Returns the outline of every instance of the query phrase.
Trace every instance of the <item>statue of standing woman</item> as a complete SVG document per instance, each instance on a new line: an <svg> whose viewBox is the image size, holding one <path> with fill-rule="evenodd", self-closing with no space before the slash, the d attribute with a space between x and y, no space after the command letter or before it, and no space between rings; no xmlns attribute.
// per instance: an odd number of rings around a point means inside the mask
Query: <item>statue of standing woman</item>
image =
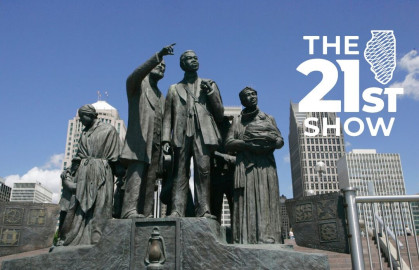
<svg viewBox="0 0 419 270"><path fill-rule="evenodd" d="M273 151L282 147L284 143L280 132L273 117L259 110L257 103L257 91L247 86L239 94L242 105L245 107L239 116L235 117L226 139L226 147L228 151L237 152L234 185L234 205L232 229L234 242L242 244L269 244L280 243L281 233L280 205L278 179Z"/></svg>
<svg viewBox="0 0 419 270"><path fill-rule="evenodd" d="M120 153L121 143L117 132L114 127L98 120L95 108L89 104L81 107L78 111L81 123L85 126L81 135L79 142L79 147L76 155L72 162L71 168L63 173L65 178L72 178L75 185L75 211L71 221L70 229L66 234L64 245L89 245L98 243L107 220L112 219L112 206L114 182L114 175L120 176L124 174L124 170L118 163L118 157Z"/></svg>

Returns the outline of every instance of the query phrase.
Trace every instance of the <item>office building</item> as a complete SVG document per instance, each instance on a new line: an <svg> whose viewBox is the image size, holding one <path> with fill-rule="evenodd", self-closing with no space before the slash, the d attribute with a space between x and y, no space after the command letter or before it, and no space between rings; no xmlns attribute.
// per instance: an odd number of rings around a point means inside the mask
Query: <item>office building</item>
<svg viewBox="0 0 419 270"><path fill-rule="evenodd" d="M236 116L240 114L242 110L243 109L239 106L225 106L224 109L224 115L227 116Z"/></svg>
<svg viewBox="0 0 419 270"><path fill-rule="evenodd" d="M414 226L415 226L414 230L411 230L417 235L419 235L419 202L412 202L411 205L412 213L414 221ZM419 195L419 192L418 194L415 195Z"/></svg>
<svg viewBox="0 0 419 270"><path fill-rule="evenodd" d="M337 172L337 160L343 156L345 152L344 138L342 131L338 137L335 128L327 128L327 135L323 136L323 128L322 119L327 118L328 125L336 125L336 113L324 112L317 112L311 113L298 111L298 104L290 103L290 117L289 146L291 171L292 177L293 197L298 198L312 194L322 194L339 191ZM305 134L304 120L310 117L314 117L318 119L319 134L315 136L309 136ZM322 161L325 165L325 172L320 175L315 169L316 163ZM343 129L339 126L340 132Z"/></svg>
<svg viewBox="0 0 419 270"><path fill-rule="evenodd" d="M11 192L11 196L10 201L13 202L22 202L45 203L52 203L52 192L43 186L42 186L40 182L36 181L37 182L22 182L14 183L13 188Z"/></svg>
<svg viewBox="0 0 419 270"><path fill-rule="evenodd" d="M228 202L227 197L224 195L223 199L221 221L221 225L224 226L231 226L231 217L230 210ZM242 109L241 107L237 106L226 106L224 109L224 115L227 116L236 116L240 114Z"/></svg>
<svg viewBox="0 0 419 270"><path fill-rule="evenodd" d="M282 225L281 226L281 230L282 238L285 239L289 238L289 233L290 229L289 218L287 211L285 202L286 202L287 197L283 195L280 197L281 211L281 221Z"/></svg>
<svg viewBox="0 0 419 270"><path fill-rule="evenodd" d="M378 195L376 196L402 195L406 195L405 185L400 158L399 154L377 153L375 149L355 149L344 155L338 162L338 173L340 188L353 187L357 188L356 196ZM396 204L390 205L384 202L383 207L379 205L374 209L381 218L386 220L386 224L390 227L392 231L401 234L403 230L402 213L404 217L404 224L409 226L412 230L411 220L407 203L403 203L401 208ZM370 228L373 224L373 211L369 204L366 204L365 213L361 204L358 204L358 213L361 219L365 220Z"/></svg>
<svg viewBox="0 0 419 270"><path fill-rule="evenodd" d="M11 189L11 187L7 186L5 183L5 179L0 177L0 202L6 202L10 201Z"/></svg>
<svg viewBox="0 0 419 270"><path fill-rule="evenodd" d="M76 112L76 116L68 122L68 129L67 136L65 153L63 161L63 169L65 169L71 165L71 160L75 155L78 149L78 145L79 139L84 127L80 121L77 110ZM126 133L126 128L123 120L121 119L117 110L105 101L100 100L92 104L95 108L98 114L98 119L103 122L107 123L115 127L115 128L119 134L122 143L124 141Z"/></svg>
<svg viewBox="0 0 419 270"><path fill-rule="evenodd" d="M226 226L230 227L231 225L231 215L229 206L228 201L226 195L224 195L223 200L221 216L221 226Z"/></svg>

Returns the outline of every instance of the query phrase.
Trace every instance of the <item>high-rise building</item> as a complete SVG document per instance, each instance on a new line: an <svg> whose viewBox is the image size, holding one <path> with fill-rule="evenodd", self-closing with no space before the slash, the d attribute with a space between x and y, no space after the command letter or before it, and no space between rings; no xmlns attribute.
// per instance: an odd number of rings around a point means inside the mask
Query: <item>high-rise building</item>
<svg viewBox="0 0 419 270"><path fill-rule="evenodd" d="M221 216L221 225L224 226L231 226L231 217L230 210L227 198L224 194L223 200ZM236 116L240 114L242 109L241 107L237 106L227 106L225 107L224 108L224 115L227 116Z"/></svg>
<svg viewBox="0 0 419 270"><path fill-rule="evenodd" d="M42 186L40 182L36 181L37 182L24 182L14 183L13 188L11 192L11 196L10 201L13 202L22 202L45 203L52 203L52 192L43 186Z"/></svg>
<svg viewBox="0 0 419 270"><path fill-rule="evenodd" d="M224 193L223 200L221 216L221 226L231 227L231 215L229 206L227 198L225 194Z"/></svg>
<svg viewBox="0 0 419 270"><path fill-rule="evenodd" d="M345 152L344 138L342 131L338 137L335 128L330 128L330 125L336 125L336 113L326 112L299 112L298 108L298 104L290 103L290 121L289 142L290 160L292 179L293 193L293 197L296 198L312 194L321 194L339 191L337 172L337 160L343 156ZM309 136L305 134L304 120L310 117L314 117L320 120L318 122L319 133L315 136ZM325 165L325 171L321 175L315 171L316 162L322 161ZM328 126L326 136L323 136L323 118L326 118ZM340 125L338 130L342 130Z"/></svg>
<svg viewBox="0 0 419 270"><path fill-rule="evenodd" d="M414 230L411 231L417 235L419 235L419 202L411 202L411 208L414 221L414 226L415 226ZM415 195L419 195L419 192L418 194Z"/></svg>
<svg viewBox="0 0 419 270"><path fill-rule="evenodd" d="M240 114L242 110L243 109L239 106L225 106L224 109L224 115L227 116L236 116Z"/></svg>
<svg viewBox="0 0 419 270"><path fill-rule="evenodd" d="M11 191L11 187L7 186L5 183L5 179L1 177L0 178L0 202L8 202L10 199Z"/></svg>
<svg viewBox="0 0 419 270"><path fill-rule="evenodd" d="M282 222L281 228L282 239L287 239L289 235L290 228L289 217L287 211L285 202L286 202L287 197L283 195L280 197L281 211L281 224Z"/></svg>
<svg viewBox="0 0 419 270"><path fill-rule="evenodd" d="M357 188L356 195L361 196L375 195L379 196L398 195L405 195L405 185L400 158L399 154L377 153L375 149L354 149L350 152L345 154L338 162L338 173L340 188L353 187ZM398 204L391 206L385 202L382 206L378 205L375 209L376 213L383 219L385 219L387 224L393 232L402 233L403 229L401 215L403 213L405 225L412 229L411 220L407 203L403 203L400 208ZM364 207L358 203L358 213L361 219L364 219L369 227L373 227L373 211L369 204L366 204L364 214Z"/></svg>
<svg viewBox="0 0 419 270"><path fill-rule="evenodd" d="M75 155L78 149L78 144L80 136L84 127L81 122L77 111L76 116L68 122L68 129L67 136L65 153L63 161L63 169L64 169L71 165L71 160ZM105 101L100 100L92 104L95 108L98 114L98 119L103 122L107 123L115 127L117 131L122 142L124 141L126 133L126 128L123 120L121 119L117 110Z"/></svg>

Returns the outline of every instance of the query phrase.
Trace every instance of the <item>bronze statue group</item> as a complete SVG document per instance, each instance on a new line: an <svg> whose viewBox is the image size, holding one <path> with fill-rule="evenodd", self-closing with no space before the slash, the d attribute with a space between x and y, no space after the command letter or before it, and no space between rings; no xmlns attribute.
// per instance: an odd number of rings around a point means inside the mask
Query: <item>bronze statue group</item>
<svg viewBox="0 0 419 270"><path fill-rule="evenodd" d="M126 87L128 100L128 127L125 141L121 143L115 128L98 120L95 108L91 105L82 106L78 112L80 120L85 127L80 138L78 151L70 167L62 173L63 191L60 203L61 207L59 235L59 245L83 245L96 244L99 240L107 220L115 217L127 219L132 218L152 218L156 179L163 178L162 201L167 203L167 216L177 218L192 216L220 220L223 195L227 195L231 209L233 241L240 244L269 244L280 243L281 232L278 178L273 152L283 146L283 139L273 117L259 110L256 90L246 86L238 95L244 108L240 115L233 118L225 115L219 88L213 80L198 77L199 61L194 51L189 50L180 55L180 66L184 72L184 77L179 83L171 85L165 99L157 85L158 81L163 78L165 71L164 56L173 55L173 44L163 48L135 70L127 79ZM171 173L163 174L162 155L172 157ZM191 159L194 166L194 191L189 186ZM114 199L114 183L117 178L117 190Z"/></svg>

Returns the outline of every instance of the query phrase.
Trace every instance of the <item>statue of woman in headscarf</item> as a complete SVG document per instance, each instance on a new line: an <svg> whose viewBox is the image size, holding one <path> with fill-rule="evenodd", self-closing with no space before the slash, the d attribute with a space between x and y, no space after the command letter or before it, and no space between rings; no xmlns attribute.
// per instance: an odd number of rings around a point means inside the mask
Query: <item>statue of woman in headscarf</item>
<svg viewBox="0 0 419 270"><path fill-rule="evenodd" d="M114 181L114 175L123 174L123 170L118 166L118 157L120 153L120 147L121 143L117 132L113 126L103 123L97 117L96 109L90 104L81 107L78 112L81 122L85 127L82 132L79 142L79 147L76 156L73 158L71 168L64 172L68 178L72 178L76 186L75 195L75 213L68 232L64 241L64 245L83 245L96 244L99 240L107 220L112 218L112 205Z"/></svg>
<svg viewBox="0 0 419 270"><path fill-rule="evenodd" d="M242 105L245 107L239 116L235 117L226 139L226 149L237 153L236 160L234 191L234 207L232 224L233 238L234 243L249 244L267 244L280 243L281 233L280 205L278 180L273 152L282 147L284 143L280 132L273 117L259 110L257 103L257 91L247 86L239 94Z"/></svg>

